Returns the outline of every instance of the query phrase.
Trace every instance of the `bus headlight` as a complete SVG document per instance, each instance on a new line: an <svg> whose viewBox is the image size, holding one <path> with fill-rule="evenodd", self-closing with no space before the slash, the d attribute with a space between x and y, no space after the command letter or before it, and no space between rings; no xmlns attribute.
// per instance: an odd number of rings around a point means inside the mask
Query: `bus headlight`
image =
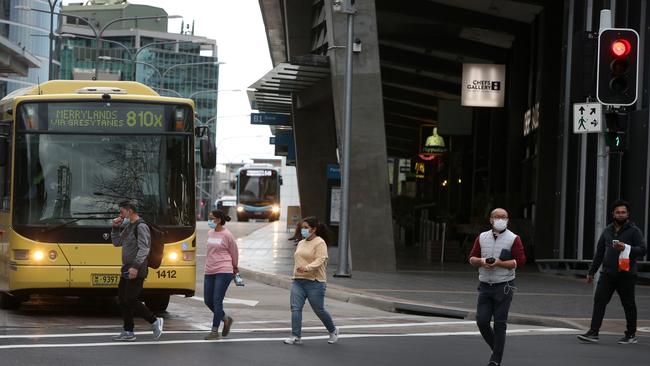
<svg viewBox="0 0 650 366"><path fill-rule="evenodd" d="M238 206L237 208L237 212L244 212L244 207L242 206Z"/></svg>
<svg viewBox="0 0 650 366"><path fill-rule="evenodd" d="M279 213L280 211L280 207L276 205L275 204L272 208L272 212L275 213Z"/></svg>
<svg viewBox="0 0 650 366"><path fill-rule="evenodd" d="M177 252L170 252L167 257L168 257L169 260L173 261L177 261L179 256Z"/></svg>
<svg viewBox="0 0 650 366"><path fill-rule="evenodd" d="M43 251L39 250L38 250L34 252L32 256L32 259L36 261L41 261L44 259L45 255Z"/></svg>

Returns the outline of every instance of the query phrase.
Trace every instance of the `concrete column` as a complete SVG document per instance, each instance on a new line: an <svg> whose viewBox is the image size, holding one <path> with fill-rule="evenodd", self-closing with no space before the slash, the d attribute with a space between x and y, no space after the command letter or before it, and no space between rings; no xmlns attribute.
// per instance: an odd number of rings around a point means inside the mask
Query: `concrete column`
<svg viewBox="0 0 650 366"><path fill-rule="evenodd" d="M336 146L333 110L330 98L306 105L302 105L300 97L296 95L293 99L293 129L296 148L296 162L298 186L301 205L301 213L302 217L311 216L316 216L323 222L327 222L327 176L327 164L336 162ZM318 84L309 89L317 88L322 84ZM308 89L305 93L309 93Z"/></svg>
<svg viewBox="0 0 650 366"><path fill-rule="evenodd" d="M377 26L375 4L374 0L357 0L354 5L357 10L355 17L355 38L362 42L362 51L354 55L354 64L351 145L350 204L350 231L351 265L353 270L394 270L396 266L388 176L387 157L377 33ZM344 96L345 49L338 46L345 46L347 31L346 15L332 12L331 0L325 0L329 46L332 47L328 53L332 76L332 90L337 131L342 131ZM340 134L337 134L340 147Z"/></svg>

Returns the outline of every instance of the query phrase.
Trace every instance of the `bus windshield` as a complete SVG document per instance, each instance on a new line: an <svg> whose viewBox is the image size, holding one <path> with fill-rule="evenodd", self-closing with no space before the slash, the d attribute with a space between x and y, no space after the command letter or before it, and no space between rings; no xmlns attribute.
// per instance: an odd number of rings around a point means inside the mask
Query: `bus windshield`
<svg viewBox="0 0 650 366"><path fill-rule="evenodd" d="M268 169L264 170L253 170L241 169L239 175L239 202L243 204L247 204L263 206L277 203L278 193L278 176L276 171Z"/></svg>
<svg viewBox="0 0 650 366"><path fill-rule="evenodd" d="M14 225L35 225L54 226L74 220L70 225L93 226L110 224L110 219L116 215L119 202L127 199L137 201L140 215L146 220L160 225L189 226L193 224L193 155L191 149L192 133L162 133L141 129L132 135L116 128L97 135L86 130L75 133L73 121L81 121L80 117L68 116L61 120L71 125L63 127L58 126L56 132L52 133L52 118L43 116L38 110L49 109L51 117L52 107L46 108L42 106L30 115L28 110L23 109L18 117L15 151L13 219ZM158 116L152 113L150 121L162 120L164 126L167 119L163 108ZM83 118L91 124L98 124L103 117L89 117L87 113ZM109 116L119 123L120 113L118 105L117 112ZM41 121L26 121L40 115ZM49 118L50 128L43 122L43 118ZM93 108L84 107L82 103L76 103L91 112ZM136 106L130 110L143 111Z"/></svg>

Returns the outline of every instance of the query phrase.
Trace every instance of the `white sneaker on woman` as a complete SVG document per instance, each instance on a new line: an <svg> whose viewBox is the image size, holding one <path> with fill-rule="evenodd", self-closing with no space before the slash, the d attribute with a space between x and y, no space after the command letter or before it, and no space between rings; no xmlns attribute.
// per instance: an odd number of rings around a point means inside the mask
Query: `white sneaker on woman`
<svg viewBox="0 0 650 366"><path fill-rule="evenodd" d="M300 337L292 336L282 341L286 344L293 345L297 345L302 344L301 338Z"/></svg>
<svg viewBox="0 0 650 366"><path fill-rule="evenodd" d="M335 331L331 333L329 333L329 336L328 343L331 344L337 343L339 334L339 329L335 327Z"/></svg>

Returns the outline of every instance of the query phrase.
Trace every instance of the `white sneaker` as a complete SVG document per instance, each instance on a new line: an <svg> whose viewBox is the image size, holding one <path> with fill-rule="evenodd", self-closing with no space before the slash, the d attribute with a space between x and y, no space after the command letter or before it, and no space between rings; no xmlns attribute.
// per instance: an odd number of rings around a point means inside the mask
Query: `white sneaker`
<svg viewBox="0 0 650 366"><path fill-rule="evenodd" d="M120 341L131 342L136 340L136 337L133 332L126 331L122 331L120 334L113 337L112 338L113 341Z"/></svg>
<svg viewBox="0 0 650 366"><path fill-rule="evenodd" d="M297 345L302 344L301 338L300 337L292 336L283 341L285 345L286 344L293 345Z"/></svg>
<svg viewBox="0 0 650 366"><path fill-rule="evenodd" d="M157 318L157 320L152 324L153 338L154 340L158 340L161 336L163 333L163 327L164 319L162 318Z"/></svg>
<svg viewBox="0 0 650 366"><path fill-rule="evenodd" d="M330 333L329 332L329 336L328 343L331 344L337 343L339 334L339 330L337 327L334 332Z"/></svg>

